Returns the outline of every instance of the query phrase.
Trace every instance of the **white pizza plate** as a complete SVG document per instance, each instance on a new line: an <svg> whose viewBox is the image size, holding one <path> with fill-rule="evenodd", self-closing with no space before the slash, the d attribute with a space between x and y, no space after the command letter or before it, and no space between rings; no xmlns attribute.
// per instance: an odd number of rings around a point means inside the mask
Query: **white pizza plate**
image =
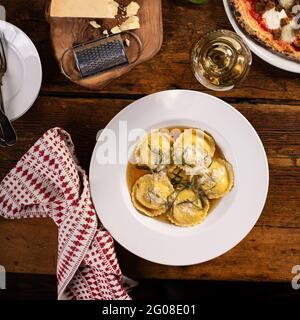
<svg viewBox="0 0 300 320"><path fill-rule="evenodd" d="M255 41L250 38L239 26L234 17L229 5L228 0L223 0L224 7L228 18L233 28L238 35L240 35L249 47L251 51L263 60L268 63L280 69L296 73L300 73L300 63L296 62L280 56L267 49L260 45Z"/></svg>
<svg viewBox="0 0 300 320"><path fill-rule="evenodd" d="M3 79L3 95L5 111L10 120L15 120L22 116L32 105L36 99L40 90L42 79L42 69L39 55L34 45L30 39L25 33L15 26L5 21L0 21L0 30L5 34L6 44L7 71Z"/></svg>
<svg viewBox="0 0 300 320"><path fill-rule="evenodd" d="M227 160L233 165L235 176L235 185L232 191L222 199L210 213L203 223L193 227L183 228L148 217L138 212L132 204L127 183L127 163L119 164L100 164L101 153L107 140L102 133L98 139L92 156L90 168L90 179L92 199L99 217L101 221L117 242L133 253L143 258L157 263L169 265L189 265L204 262L214 258L228 251L240 242L251 230L260 216L267 196L269 177L267 158L261 141L254 129L244 116L231 106L218 98L199 92L184 90L171 90L153 94L136 101L131 104L114 117L107 127L115 138L121 153L128 152L130 156L138 140L130 141L126 146L126 137L123 132L120 136L120 126L127 125L127 132L132 134L134 129L143 129L148 131L152 129L181 126L192 127L197 127L207 131L213 136L223 152Z"/></svg>

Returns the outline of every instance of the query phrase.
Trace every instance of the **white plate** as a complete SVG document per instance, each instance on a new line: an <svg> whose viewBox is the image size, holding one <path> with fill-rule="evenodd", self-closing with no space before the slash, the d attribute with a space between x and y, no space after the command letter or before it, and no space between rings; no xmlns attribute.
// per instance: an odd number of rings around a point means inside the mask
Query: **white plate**
<svg viewBox="0 0 300 320"><path fill-rule="evenodd" d="M300 63L296 62L280 56L267 49L260 45L249 37L239 26L234 17L232 13L229 5L228 0L223 0L224 7L228 18L233 28L238 35L240 35L249 47L251 51L263 60L268 63L283 70L284 70L296 73L300 73Z"/></svg>
<svg viewBox="0 0 300 320"><path fill-rule="evenodd" d="M0 30L4 32L7 44L7 54L6 52L8 68L3 80L3 95L6 114L10 120L15 120L23 115L32 105L36 99L40 90L42 78L42 70L39 55L33 43L25 33L15 26L5 21L0 21Z"/></svg>
<svg viewBox="0 0 300 320"><path fill-rule="evenodd" d="M123 110L106 127L116 133L117 141L125 152L135 145L136 141L129 143L128 147L124 145L124 135L119 136L119 121L127 121L128 132L139 127L148 131L154 128L185 126L198 127L209 132L214 137L224 153L226 158L232 163L235 174L235 185L232 191L220 201L202 224L188 228L183 228L148 217L136 211L131 202L130 195L127 185L126 172L127 164L120 164L100 165L98 161L99 151L103 143L98 140L91 160L90 173L91 192L95 207L101 221L115 239L128 250L145 259L158 263L169 265L187 265L199 263L212 259L228 251L240 242L254 226L262 211L267 195L269 176L266 155L262 144L257 134L249 122L235 109L228 104L219 99L209 95L193 91L183 90L171 90L150 95L136 101Z"/></svg>

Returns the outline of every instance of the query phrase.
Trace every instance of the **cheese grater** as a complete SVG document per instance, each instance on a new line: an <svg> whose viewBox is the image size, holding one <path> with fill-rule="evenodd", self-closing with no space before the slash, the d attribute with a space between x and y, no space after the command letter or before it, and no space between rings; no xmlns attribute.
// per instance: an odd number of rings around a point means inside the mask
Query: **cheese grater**
<svg viewBox="0 0 300 320"><path fill-rule="evenodd" d="M72 53L75 62L76 68L79 73L81 78L85 78L111 70L117 68L134 63L139 57L142 45L140 39L136 34L129 32L122 32L124 33L107 36L75 45L64 53L61 60L61 68L63 73L69 78L71 78L65 69L64 62L65 57L68 53ZM133 61L129 61L126 52L126 50L122 36L125 33L133 37L138 44L138 51L137 58Z"/></svg>

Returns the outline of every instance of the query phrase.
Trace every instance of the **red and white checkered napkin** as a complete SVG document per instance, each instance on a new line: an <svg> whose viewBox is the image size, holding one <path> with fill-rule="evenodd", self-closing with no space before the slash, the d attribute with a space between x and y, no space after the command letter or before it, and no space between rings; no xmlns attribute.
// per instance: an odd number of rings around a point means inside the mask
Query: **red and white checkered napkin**
<svg viewBox="0 0 300 320"><path fill-rule="evenodd" d="M124 278L119 267L115 252L113 239L98 220L91 199L88 180L84 171L79 166L75 157L73 144L69 135L63 129L55 128L45 133L21 159L16 166L4 179L0 185L0 215L7 218L51 217L58 226L59 234L58 260L57 265L58 299L103 299L108 300L121 299L131 299L124 288L135 284L128 279Z"/></svg>

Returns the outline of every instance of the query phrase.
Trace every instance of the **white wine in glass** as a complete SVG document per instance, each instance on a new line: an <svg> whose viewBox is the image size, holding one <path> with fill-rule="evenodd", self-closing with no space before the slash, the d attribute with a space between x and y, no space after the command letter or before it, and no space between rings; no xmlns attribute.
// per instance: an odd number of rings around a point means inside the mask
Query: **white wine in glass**
<svg viewBox="0 0 300 320"><path fill-rule="evenodd" d="M201 38L196 44L193 49L191 58L193 71L198 81L207 88L218 91L222 91L229 90L233 88L244 80L249 70L252 60L251 52L249 49L239 36L233 32L226 30L217 30L208 33Z"/></svg>

